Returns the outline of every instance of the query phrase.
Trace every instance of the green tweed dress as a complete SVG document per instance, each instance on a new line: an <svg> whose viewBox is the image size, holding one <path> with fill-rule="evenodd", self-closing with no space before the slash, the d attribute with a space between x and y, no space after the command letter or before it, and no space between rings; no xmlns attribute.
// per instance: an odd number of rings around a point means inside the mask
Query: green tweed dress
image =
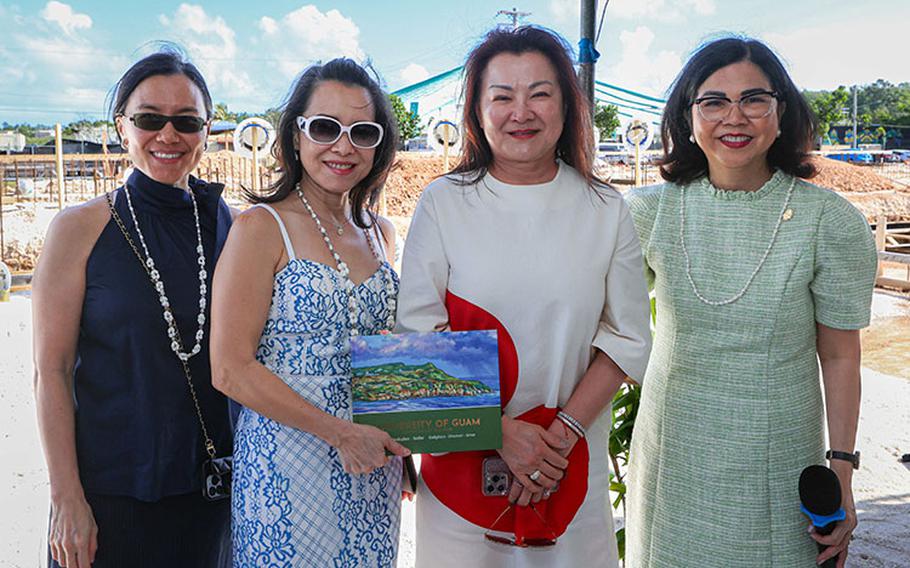
<svg viewBox="0 0 910 568"><path fill-rule="evenodd" d="M863 216L840 195L796 179L787 213L781 213L793 178L779 171L757 192L719 190L699 179L685 189L685 242L691 265L690 273L703 298L717 301L733 297L742 289L768 247L778 219L783 217L777 239L750 287L738 301L722 306L707 305L696 296L687 277L685 258L680 239L681 187L670 183L632 191L627 198L640 236L647 273L657 299L657 328L632 441L626 535L626 568L751 568L812 567L817 552L799 508L798 479L803 467L824 462L823 408L816 352L816 322L833 328L853 330L868 326L877 258L873 236Z"/></svg>

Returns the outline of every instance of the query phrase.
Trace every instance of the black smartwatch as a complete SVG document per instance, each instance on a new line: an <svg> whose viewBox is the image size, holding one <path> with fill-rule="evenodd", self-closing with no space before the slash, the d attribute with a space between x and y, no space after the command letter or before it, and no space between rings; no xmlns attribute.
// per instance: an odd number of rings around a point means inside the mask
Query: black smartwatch
<svg viewBox="0 0 910 568"><path fill-rule="evenodd" d="M847 461L853 463L853 469L859 469L860 465L860 451L855 451L854 453L850 453L832 450L828 450L825 455L826 459L830 460L835 459Z"/></svg>

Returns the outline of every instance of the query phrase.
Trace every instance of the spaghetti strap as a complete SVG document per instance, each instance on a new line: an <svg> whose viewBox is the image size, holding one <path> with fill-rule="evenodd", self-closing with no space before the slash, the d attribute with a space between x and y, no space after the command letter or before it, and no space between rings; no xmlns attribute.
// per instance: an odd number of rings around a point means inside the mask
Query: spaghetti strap
<svg viewBox="0 0 910 568"><path fill-rule="evenodd" d="M388 262L384 237L377 218L373 223L373 227L372 236L377 242L378 247L381 252L382 256L379 260L382 262Z"/></svg>
<svg viewBox="0 0 910 568"><path fill-rule="evenodd" d="M252 206L251 208L262 208L268 211L273 216L277 223L281 233L289 260L294 260L296 256L284 223L279 215L270 205L261 203Z"/></svg>

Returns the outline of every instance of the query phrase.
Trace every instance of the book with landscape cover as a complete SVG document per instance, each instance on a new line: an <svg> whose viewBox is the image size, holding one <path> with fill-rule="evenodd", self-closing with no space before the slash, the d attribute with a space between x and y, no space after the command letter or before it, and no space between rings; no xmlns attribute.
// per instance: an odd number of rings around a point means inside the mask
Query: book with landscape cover
<svg viewBox="0 0 910 568"><path fill-rule="evenodd" d="M502 441L497 340L496 330L484 331L413 333L363 336L352 336L353 405L354 422L378 426L415 453L423 453L491 449L500 448Z"/></svg>

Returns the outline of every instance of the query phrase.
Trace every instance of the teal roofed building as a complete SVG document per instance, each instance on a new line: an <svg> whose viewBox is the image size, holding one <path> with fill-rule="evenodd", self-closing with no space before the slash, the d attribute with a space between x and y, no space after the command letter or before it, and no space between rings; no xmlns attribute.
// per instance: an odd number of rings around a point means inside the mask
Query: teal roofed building
<svg viewBox="0 0 910 568"><path fill-rule="evenodd" d="M424 130L442 120L449 120L459 125L462 109L462 93L463 67L459 66L397 90L392 93L398 96L411 111L419 114ZM634 118L646 120L659 129L660 120L666 100L602 81L595 81L595 98L598 103L611 104L617 106L620 120L624 129L627 122Z"/></svg>

